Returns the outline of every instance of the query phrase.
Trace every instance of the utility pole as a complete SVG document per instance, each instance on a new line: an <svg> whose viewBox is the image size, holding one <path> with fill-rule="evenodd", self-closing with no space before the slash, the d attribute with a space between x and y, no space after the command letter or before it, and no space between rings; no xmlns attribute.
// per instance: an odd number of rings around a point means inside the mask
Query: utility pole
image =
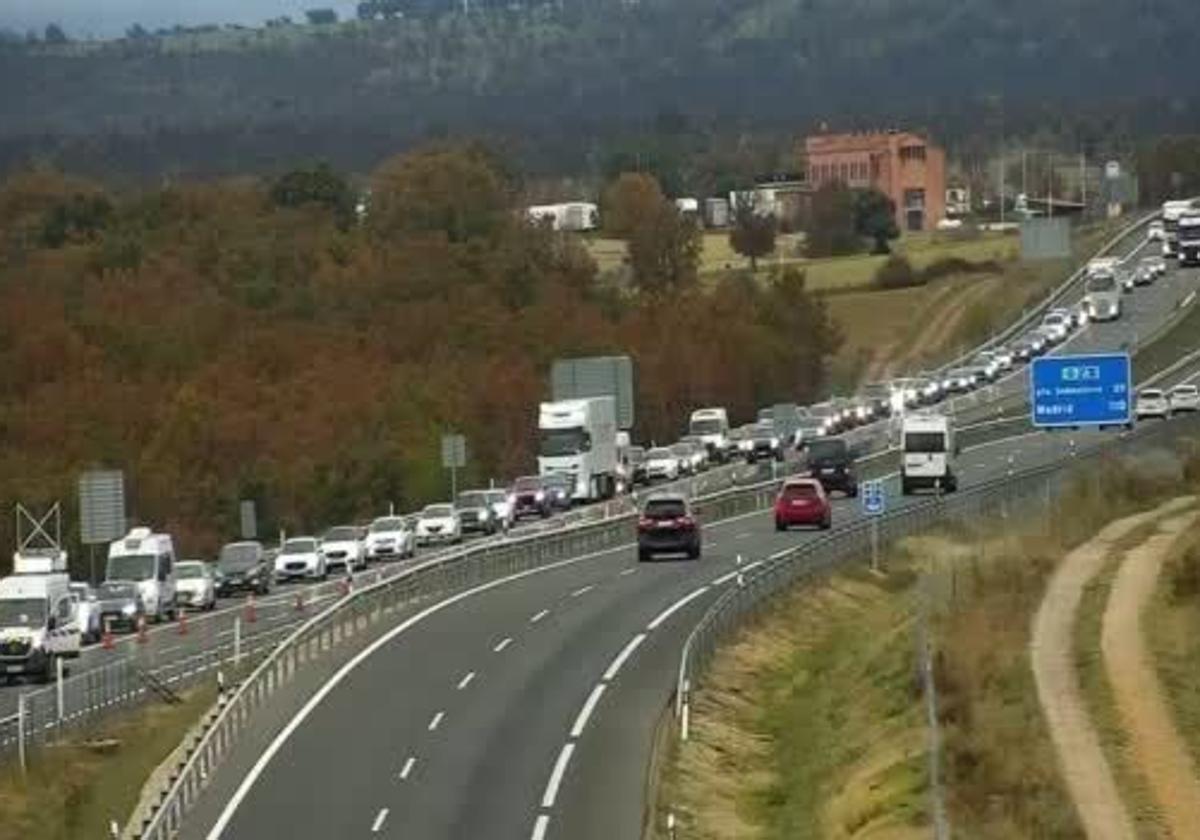
<svg viewBox="0 0 1200 840"><path fill-rule="evenodd" d="M1086 162L1085 153L1081 152L1079 157L1080 169L1080 185L1081 203L1083 206L1083 211L1086 215L1087 205L1087 183Z"/></svg>
<svg viewBox="0 0 1200 840"><path fill-rule="evenodd" d="M1022 151L1022 192L1028 199L1028 194L1027 177L1028 173L1027 160L1027 151L1023 146Z"/></svg>
<svg viewBox="0 0 1200 840"><path fill-rule="evenodd" d="M1047 218L1053 218L1053 187L1054 165L1053 152L1047 152Z"/></svg>
<svg viewBox="0 0 1200 840"><path fill-rule="evenodd" d="M1000 223L1003 225L1005 221L1006 180L1006 156L1002 141L1000 152L1000 187L999 191L1000 213Z"/></svg>

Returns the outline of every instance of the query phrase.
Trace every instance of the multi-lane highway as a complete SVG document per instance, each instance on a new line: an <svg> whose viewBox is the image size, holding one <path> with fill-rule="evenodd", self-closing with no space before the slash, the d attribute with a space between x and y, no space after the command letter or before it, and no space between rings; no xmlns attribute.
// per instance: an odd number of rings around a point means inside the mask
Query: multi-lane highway
<svg viewBox="0 0 1200 840"><path fill-rule="evenodd" d="M406 619L354 658L261 750L239 767L238 777L216 787L193 813L184 836L217 838L371 836L437 838L559 838L608 840L641 836L643 792L654 729L672 691L680 644L697 618L725 586L736 585L737 572L809 538L804 532L778 534L767 512L706 524L704 559L638 564L631 546L572 560L455 597ZM1026 433L965 450L959 472L965 486L1064 457L1069 449L1116 433ZM1073 351L1116 349L1152 332L1196 284L1195 272L1177 272L1125 299L1126 315L1117 323L1092 325L1068 346ZM859 516L856 503L840 499L835 506L836 523L844 525ZM915 503L901 498L892 480L894 505ZM1198 375L1191 369L1177 375L1181 380Z"/></svg>

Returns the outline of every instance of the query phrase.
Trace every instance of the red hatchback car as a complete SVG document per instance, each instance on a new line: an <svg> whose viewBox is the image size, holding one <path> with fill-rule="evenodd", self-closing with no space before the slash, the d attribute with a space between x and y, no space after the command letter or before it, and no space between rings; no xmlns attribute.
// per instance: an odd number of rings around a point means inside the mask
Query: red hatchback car
<svg viewBox="0 0 1200 840"><path fill-rule="evenodd" d="M828 497L820 482L815 479L793 479L785 482L776 500L774 510L776 530L781 531L797 525L807 525L827 529L832 525L832 508Z"/></svg>

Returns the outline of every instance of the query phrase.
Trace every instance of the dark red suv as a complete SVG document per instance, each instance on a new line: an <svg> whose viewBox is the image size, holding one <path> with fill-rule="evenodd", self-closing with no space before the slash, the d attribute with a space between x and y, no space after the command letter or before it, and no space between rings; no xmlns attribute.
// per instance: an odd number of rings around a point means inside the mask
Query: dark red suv
<svg viewBox="0 0 1200 840"><path fill-rule="evenodd" d="M657 554L685 554L691 559L699 559L701 552L701 528L686 497L676 494L660 494L652 497L646 501L638 521L638 561L647 561Z"/></svg>

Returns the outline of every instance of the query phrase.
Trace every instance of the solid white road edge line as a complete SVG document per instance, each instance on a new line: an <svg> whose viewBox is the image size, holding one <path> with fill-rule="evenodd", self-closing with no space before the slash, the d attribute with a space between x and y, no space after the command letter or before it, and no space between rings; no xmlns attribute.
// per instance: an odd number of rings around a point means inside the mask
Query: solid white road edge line
<svg viewBox="0 0 1200 840"><path fill-rule="evenodd" d="M704 585L693 591L665 609L647 625L647 630L652 631L656 629L672 615L677 611L693 600L699 597L709 590L710 585Z"/></svg>
<svg viewBox="0 0 1200 840"><path fill-rule="evenodd" d="M579 713L570 732L571 739L578 739L582 734L594 710L605 690L605 683L599 683L593 689Z"/></svg>
<svg viewBox="0 0 1200 840"><path fill-rule="evenodd" d="M575 743L568 743L563 746L557 759L541 800L541 808L548 809L553 807L562 781L575 748Z"/></svg>
<svg viewBox="0 0 1200 840"><path fill-rule="evenodd" d="M292 735L335 688L356 668L378 650L408 630L446 608L486 591L535 575L575 565L599 557L611 555L620 551L633 549L635 543L607 549L526 570L482 584L449 597L428 607L399 624L370 644L342 666L303 706L261 754L234 793L205 839L218 840L228 825L236 811L266 767Z"/></svg>
<svg viewBox="0 0 1200 840"><path fill-rule="evenodd" d="M603 674L602 679L605 683L611 681L619 671L625 662L632 654L644 641L646 637L646 633L639 633L620 651Z"/></svg>

